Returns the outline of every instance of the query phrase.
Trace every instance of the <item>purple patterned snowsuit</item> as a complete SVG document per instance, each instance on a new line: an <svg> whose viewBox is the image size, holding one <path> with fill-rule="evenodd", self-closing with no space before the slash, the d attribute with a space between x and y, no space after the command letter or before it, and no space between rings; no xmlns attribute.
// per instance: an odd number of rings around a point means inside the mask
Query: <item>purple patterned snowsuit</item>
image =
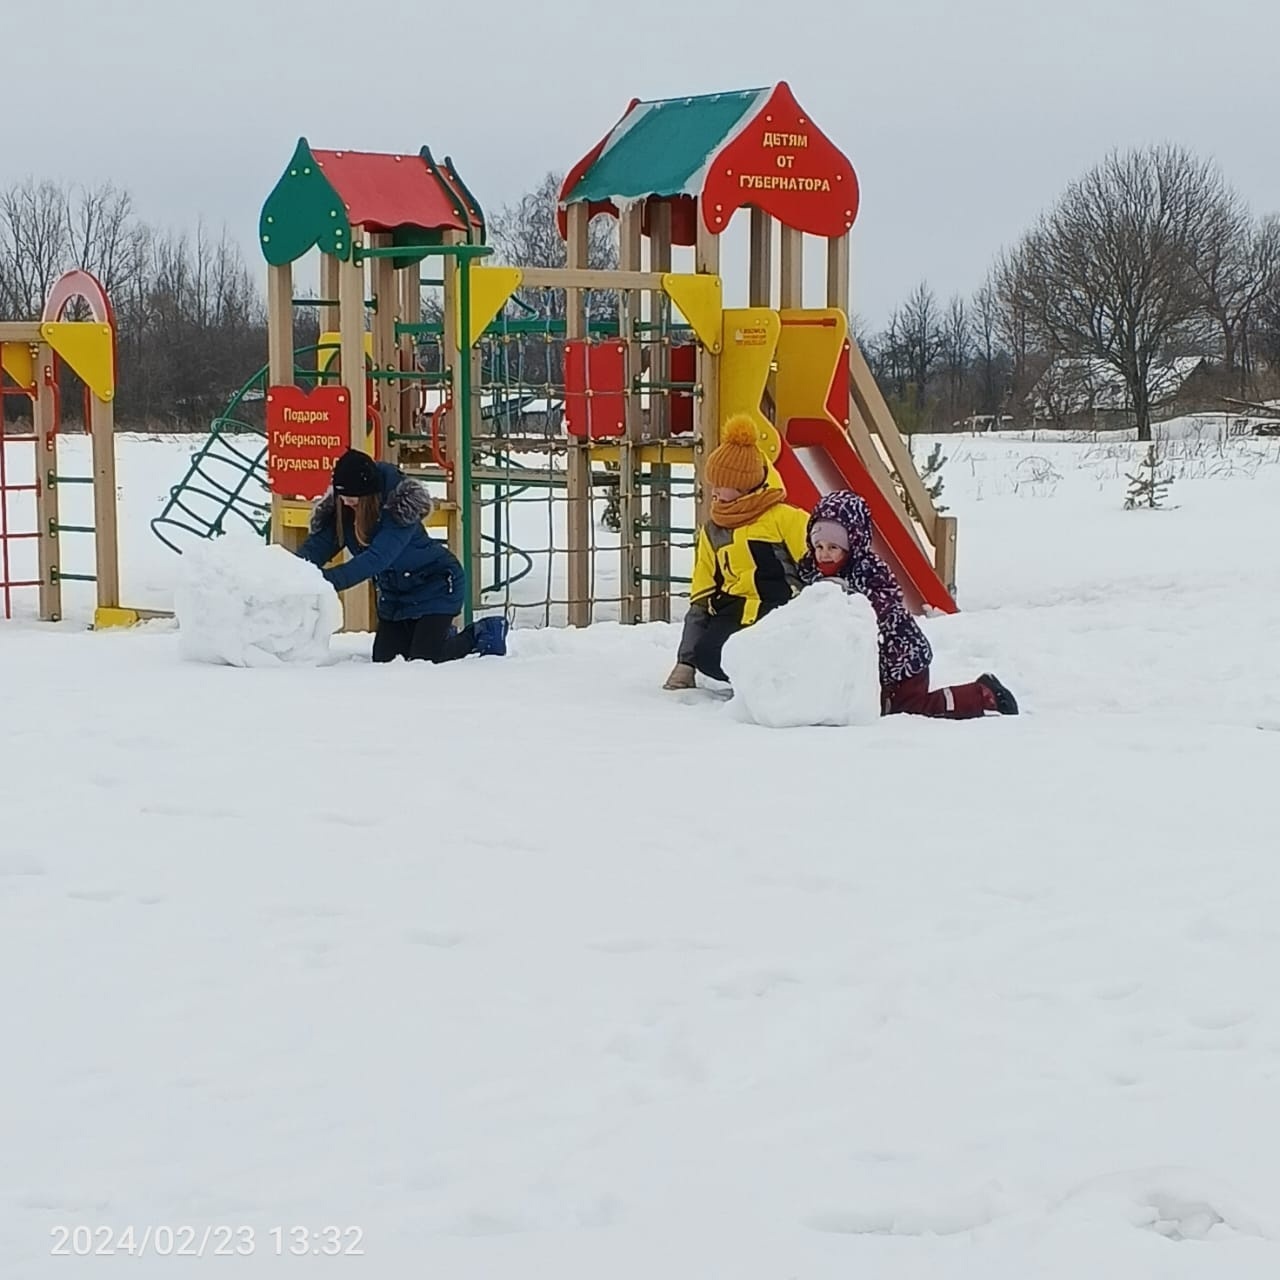
<svg viewBox="0 0 1280 1280"><path fill-rule="evenodd" d="M810 537L815 522L836 521L847 531L850 547L849 555L836 575L850 590L867 598L878 620L880 644L879 655L881 685L887 691L927 671L933 656L930 644L906 606L903 591L889 567L872 548L872 522L866 502L852 491L838 491L822 497L811 514L808 528ZM817 567L811 546L798 565L799 578L807 585L823 580L824 576Z"/></svg>

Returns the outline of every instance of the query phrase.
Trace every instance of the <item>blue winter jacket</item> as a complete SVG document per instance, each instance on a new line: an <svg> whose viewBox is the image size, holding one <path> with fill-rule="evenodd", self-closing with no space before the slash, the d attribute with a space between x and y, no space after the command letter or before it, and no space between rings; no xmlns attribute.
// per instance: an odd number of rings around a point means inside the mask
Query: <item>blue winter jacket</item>
<svg viewBox="0 0 1280 1280"><path fill-rule="evenodd" d="M375 581L378 617L383 620L396 621L436 615L455 616L462 608L465 592L465 575L460 563L445 544L429 535L422 522L435 507L428 489L389 463L376 464L382 484L380 520L367 546L361 546L355 536L353 511L342 508L342 544L352 555L348 561L324 570L324 577L340 592L371 578ZM313 509L309 535L296 554L322 568L340 552L334 495L331 490Z"/></svg>

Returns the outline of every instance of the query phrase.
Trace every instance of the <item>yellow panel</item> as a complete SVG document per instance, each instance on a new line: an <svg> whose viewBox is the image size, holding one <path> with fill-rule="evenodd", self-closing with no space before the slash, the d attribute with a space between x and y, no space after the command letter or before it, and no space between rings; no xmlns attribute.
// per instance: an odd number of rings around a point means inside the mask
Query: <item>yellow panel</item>
<svg viewBox="0 0 1280 1280"><path fill-rule="evenodd" d="M34 390L36 385L34 355L31 344L19 342L5 342L0 345L0 366L9 373L15 384L25 389Z"/></svg>
<svg viewBox="0 0 1280 1280"><path fill-rule="evenodd" d="M841 419L833 419L826 405L839 366L847 357L848 320L844 312L836 308L819 309L785 309L780 312L781 333L777 349L777 370L775 390L776 419L782 428L793 418L827 419L842 427L847 425L847 405L841 406Z"/></svg>
<svg viewBox="0 0 1280 1280"><path fill-rule="evenodd" d="M462 339L461 288L454 290L455 323L458 345L464 348L474 345L511 296L521 285L523 273L518 267L470 267L469 313L470 333L468 340Z"/></svg>
<svg viewBox="0 0 1280 1280"><path fill-rule="evenodd" d="M719 362L719 412L721 422L738 413L748 414L755 420L759 432L761 448L770 462L775 462L781 450L781 437L760 410L781 328L778 313L769 308L757 307L724 310L723 315L723 347Z"/></svg>
<svg viewBox="0 0 1280 1280"><path fill-rule="evenodd" d="M692 464L695 459L695 449L692 444L677 442L653 442L635 446L631 452L632 460L643 463L664 464ZM613 463L619 462L621 450L617 444L591 442L589 449L592 460Z"/></svg>
<svg viewBox="0 0 1280 1280"><path fill-rule="evenodd" d="M338 331L327 331L320 334L317 343L322 349L316 351L317 370L322 373L335 361L340 354L338 346L341 336ZM371 362L373 358L373 335L371 331L366 331L364 335L364 347L366 356ZM335 344L332 348L324 346L329 343Z"/></svg>
<svg viewBox="0 0 1280 1280"><path fill-rule="evenodd" d="M454 511L436 507L423 522L427 528L449 528L454 517Z"/></svg>
<svg viewBox="0 0 1280 1280"><path fill-rule="evenodd" d="M310 505L281 503L280 512L280 525L285 528L292 528L309 529L312 509Z"/></svg>
<svg viewBox="0 0 1280 1280"><path fill-rule="evenodd" d="M141 616L137 610L117 607L98 607L95 611L93 627L96 630L134 626L141 620Z"/></svg>
<svg viewBox="0 0 1280 1280"><path fill-rule="evenodd" d="M53 321L40 324L41 336L62 358L100 400L109 401L114 397L114 346L111 326L94 322L76 322Z"/></svg>
<svg viewBox="0 0 1280 1280"><path fill-rule="evenodd" d="M718 354L722 348L722 323L723 305L722 282L719 275L664 273L662 277L662 287L692 327L700 342L713 353Z"/></svg>

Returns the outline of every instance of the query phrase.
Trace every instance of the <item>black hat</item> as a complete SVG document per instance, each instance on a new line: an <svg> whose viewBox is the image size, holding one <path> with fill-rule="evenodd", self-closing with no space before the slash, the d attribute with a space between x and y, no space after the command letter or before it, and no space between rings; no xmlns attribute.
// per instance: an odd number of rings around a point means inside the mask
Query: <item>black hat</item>
<svg viewBox="0 0 1280 1280"><path fill-rule="evenodd" d="M333 470L333 490L337 496L354 497L368 496L380 492L381 486L376 464L371 456L359 450L350 449L338 459Z"/></svg>

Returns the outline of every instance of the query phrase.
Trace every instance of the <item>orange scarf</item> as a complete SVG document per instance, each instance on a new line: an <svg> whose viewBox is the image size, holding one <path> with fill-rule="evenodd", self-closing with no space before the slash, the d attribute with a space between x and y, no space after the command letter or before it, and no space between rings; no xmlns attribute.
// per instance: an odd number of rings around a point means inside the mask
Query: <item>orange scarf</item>
<svg viewBox="0 0 1280 1280"><path fill-rule="evenodd" d="M782 489L774 487L757 489L731 502L712 501L711 522L722 528L733 529L752 523L773 507L783 502L786 495Z"/></svg>

